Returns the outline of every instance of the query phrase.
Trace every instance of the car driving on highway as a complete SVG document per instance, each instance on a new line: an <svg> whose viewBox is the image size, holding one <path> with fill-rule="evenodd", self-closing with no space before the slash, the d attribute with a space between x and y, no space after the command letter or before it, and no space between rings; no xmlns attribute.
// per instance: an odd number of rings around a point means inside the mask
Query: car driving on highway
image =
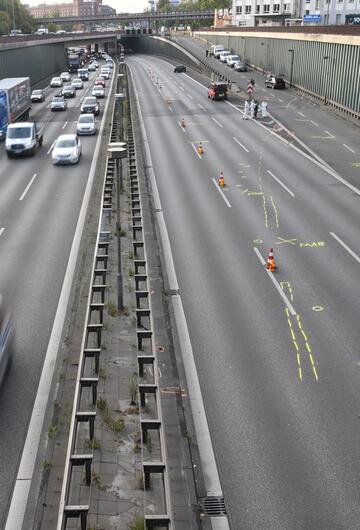
<svg viewBox="0 0 360 530"><path fill-rule="evenodd" d="M227 92L228 88L226 83L218 82L213 82L209 85L208 90L208 98L215 100L218 99L224 100L227 99Z"/></svg>
<svg viewBox="0 0 360 530"><path fill-rule="evenodd" d="M31 96L31 101L34 102L41 102L45 100L45 95L43 90L39 89L35 90L33 90Z"/></svg>
<svg viewBox="0 0 360 530"><path fill-rule="evenodd" d="M234 67L235 63L239 61L240 59L241 58L237 55L228 55L226 58L226 64L231 67Z"/></svg>
<svg viewBox="0 0 360 530"><path fill-rule="evenodd" d="M58 96L54 96L50 105L51 112L52 111L63 111L67 109L67 103L62 95L56 95Z"/></svg>
<svg viewBox="0 0 360 530"><path fill-rule="evenodd" d="M59 77L54 77L51 79L50 86L50 87L54 88L55 87L62 87L63 83L63 80Z"/></svg>
<svg viewBox="0 0 360 530"><path fill-rule="evenodd" d="M75 78L71 83L72 87L76 89L76 90L84 88L83 87L83 81L79 78Z"/></svg>
<svg viewBox="0 0 360 530"><path fill-rule="evenodd" d="M65 82L70 82L71 80L71 74L68 72L63 72L60 74L60 78Z"/></svg>
<svg viewBox="0 0 360 530"><path fill-rule="evenodd" d="M3 298L0 294L0 385L1 385L11 361L12 352L13 348L13 340L14 334L13 321L11 312L9 308L5 303Z"/></svg>
<svg viewBox="0 0 360 530"><path fill-rule="evenodd" d="M51 158L54 165L61 164L77 164L81 156L81 144L76 134L68 134L59 136L55 142L52 152Z"/></svg>
<svg viewBox="0 0 360 530"><path fill-rule="evenodd" d="M75 88L71 85L68 85L64 86L61 93L63 97L68 98L72 98L76 96L76 92Z"/></svg>
<svg viewBox="0 0 360 530"><path fill-rule="evenodd" d="M94 116L94 114L81 114L77 122L77 134L80 135L91 135L96 133L96 124Z"/></svg>
<svg viewBox="0 0 360 530"><path fill-rule="evenodd" d="M100 85L94 85L93 89L92 90L92 96L96 97L97 98L104 98L105 96L105 89Z"/></svg>
<svg viewBox="0 0 360 530"><path fill-rule="evenodd" d="M81 113L92 113L95 115L99 115L100 111L100 107L98 102L97 101L96 97L92 96L88 97L85 97L82 104L80 109Z"/></svg>

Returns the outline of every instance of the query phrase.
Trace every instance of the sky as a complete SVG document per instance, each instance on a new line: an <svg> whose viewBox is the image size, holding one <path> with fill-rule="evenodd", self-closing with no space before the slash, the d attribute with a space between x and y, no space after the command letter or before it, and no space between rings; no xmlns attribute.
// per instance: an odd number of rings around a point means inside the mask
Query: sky
<svg viewBox="0 0 360 530"><path fill-rule="evenodd" d="M132 13L143 12L149 5L147 0L103 0L103 4L112 6L117 12L130 12ZM22 0L22 3L33 6L38 5L44 5L45 2L47 5L59 3L71 3L71 1L65 0Z"/></svg>

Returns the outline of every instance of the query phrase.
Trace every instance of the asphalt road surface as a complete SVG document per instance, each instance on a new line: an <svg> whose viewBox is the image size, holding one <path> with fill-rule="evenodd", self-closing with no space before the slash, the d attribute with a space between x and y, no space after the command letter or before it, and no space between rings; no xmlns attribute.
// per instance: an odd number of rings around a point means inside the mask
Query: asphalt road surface
<svg viewBox="0 0 360 530"><path fill-rule="evenodd" d="M80 107L83 97L91 94L91 86L98 73L92 72L89 80L73 99L68 99L68 109L63 112L51 112L49 108L52 96L60 92L59 88L47 89L45 103L32 104L31 119L45 124L44 143L34 157L7 159L4 144L0 144L0 291L11 304L15 327L15 345L12 366L0 391L0 528L3 528L27 430L66 268L69 254L93 156L97 136L81 137L82 156L77 166L53 166L51 162L51 151L53 143L60 134L76 133L76 121L80 113ZM103 110L105 100L99 100ZM99 128L102 114L97 119Z"/></svg>
<svg viewBox="0 0 360 530"><path fill-rule="evenodd" d="M185 74L174 74L172 66L162 59L145 55L126 59L134 74L172 249L227 507L233 530L334 530L359 528L360 512L359 376L360 364L359 337L359 288L357 282L360 263L359 220L360 193L348 187L255 122L242 120L238 101L214 102L207 99L206 88ZM266 260L269 247L273 247L278 269L273 276L266 272L260 256ZM221 191L215 184L220 171L224 172L226 188ZM333 129L340 142L343 123L332 120ZM195 149L201 141L205 155L199 156ZM358 152L359 145L353 142L352 149ZM184 117L186 128L180 127Z"/></svg>

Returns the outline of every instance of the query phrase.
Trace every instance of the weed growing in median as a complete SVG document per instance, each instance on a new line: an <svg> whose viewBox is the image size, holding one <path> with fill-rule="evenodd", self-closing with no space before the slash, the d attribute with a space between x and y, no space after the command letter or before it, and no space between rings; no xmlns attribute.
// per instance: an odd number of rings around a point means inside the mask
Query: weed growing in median
<svg viewBox="0 0 360 530"><path fill-rule="evenodd" d="M144 518L139 516L136 516L134 520L129 524L128 529L131 530L145 530L145 527Z"/></svg>

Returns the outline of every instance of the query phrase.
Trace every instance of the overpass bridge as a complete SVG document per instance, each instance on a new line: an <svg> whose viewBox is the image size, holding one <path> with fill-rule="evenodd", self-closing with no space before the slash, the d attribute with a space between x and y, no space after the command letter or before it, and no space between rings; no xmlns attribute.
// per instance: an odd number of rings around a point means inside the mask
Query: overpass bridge
<svg viewBox="0 0 360 530"><path fill-rule="evenodd" d="M177 11L159 13L157 12L127 13L120 13L112 15L96 15L76 16L54 17L51 18L45 17L36 18L36 22L41 26L50 22L58 24L76 24L81 23L87 25L106 23L115 23L121 25L130 25L135 24L144 27L156 26L161 23L167 23L174 24L178 22L190 22L197 20L214 19L214 9L208 9L204 10Z"/></svg>

